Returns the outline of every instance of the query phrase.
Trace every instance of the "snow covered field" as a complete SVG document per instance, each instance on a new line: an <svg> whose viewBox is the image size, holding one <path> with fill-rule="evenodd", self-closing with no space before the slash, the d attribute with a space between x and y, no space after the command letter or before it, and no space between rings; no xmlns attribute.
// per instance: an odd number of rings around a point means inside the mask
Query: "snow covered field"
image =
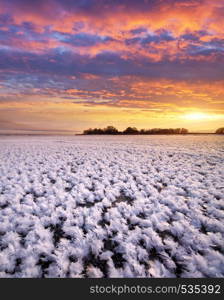
<svg viewBox="0 0 224 300"><path fill-rule="evenodd" d="M224 137L212 135L195 136L95 136L49 137L38 136L26 137L0 137L0 277L224 277L224 151Z"/></svg>

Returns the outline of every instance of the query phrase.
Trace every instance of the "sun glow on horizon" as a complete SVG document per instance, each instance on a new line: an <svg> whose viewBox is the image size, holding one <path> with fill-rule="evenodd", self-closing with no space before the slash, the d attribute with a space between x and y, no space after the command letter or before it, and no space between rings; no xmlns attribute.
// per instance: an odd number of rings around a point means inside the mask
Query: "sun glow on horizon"
<svg viewBox="0 0 224 300"><path fill-rule="evenodd" d="M212 114L201 112L190 112L192 113L187 113L183 115L183 119L190 121L206 121L219 119L221 117L218 115Z"/></svg>

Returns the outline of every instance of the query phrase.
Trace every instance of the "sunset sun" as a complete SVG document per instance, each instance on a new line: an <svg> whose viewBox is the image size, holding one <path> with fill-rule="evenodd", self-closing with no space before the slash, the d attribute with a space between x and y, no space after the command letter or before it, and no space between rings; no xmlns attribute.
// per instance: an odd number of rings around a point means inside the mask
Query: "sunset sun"
<svg viewBox="0 0 224 300"><path fill-rule="evenodd" d="M184 114L182 118L188 121L211 121L219 119L221 116L217 114L212 114L201 112L190 112L192 113L188 113Z"/></svg>

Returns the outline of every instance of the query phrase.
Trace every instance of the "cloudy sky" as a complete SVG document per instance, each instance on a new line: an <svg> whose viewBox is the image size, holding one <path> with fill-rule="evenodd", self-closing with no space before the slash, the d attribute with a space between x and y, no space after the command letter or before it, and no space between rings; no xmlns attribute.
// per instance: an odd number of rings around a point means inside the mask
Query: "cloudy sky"
<svg viewBox="0 0 224 300"><path fill-rule="evenodd" d="M140 128L167 127L185 127L193 131L213 131L224 124L224 0L75 0L0 0L0 132L68 132L78 132L90 127L103 127L110 124L122 129L130 125Z"/></svg>

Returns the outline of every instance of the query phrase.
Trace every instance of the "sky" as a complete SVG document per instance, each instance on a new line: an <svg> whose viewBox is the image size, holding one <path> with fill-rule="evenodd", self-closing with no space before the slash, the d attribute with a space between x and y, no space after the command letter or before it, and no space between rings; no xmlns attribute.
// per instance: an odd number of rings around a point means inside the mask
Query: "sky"
<svg viewBox="0 0 224 300"><path fill-rule="evenodd" d="M0 0L0 133L22 132L27 133L77 133L90 127L102 127L113 125L122 130L128 126L134 126L138 128L169 128L184 127L193 132L212 132L224 124L224 0L71 0Z"/></svg>

